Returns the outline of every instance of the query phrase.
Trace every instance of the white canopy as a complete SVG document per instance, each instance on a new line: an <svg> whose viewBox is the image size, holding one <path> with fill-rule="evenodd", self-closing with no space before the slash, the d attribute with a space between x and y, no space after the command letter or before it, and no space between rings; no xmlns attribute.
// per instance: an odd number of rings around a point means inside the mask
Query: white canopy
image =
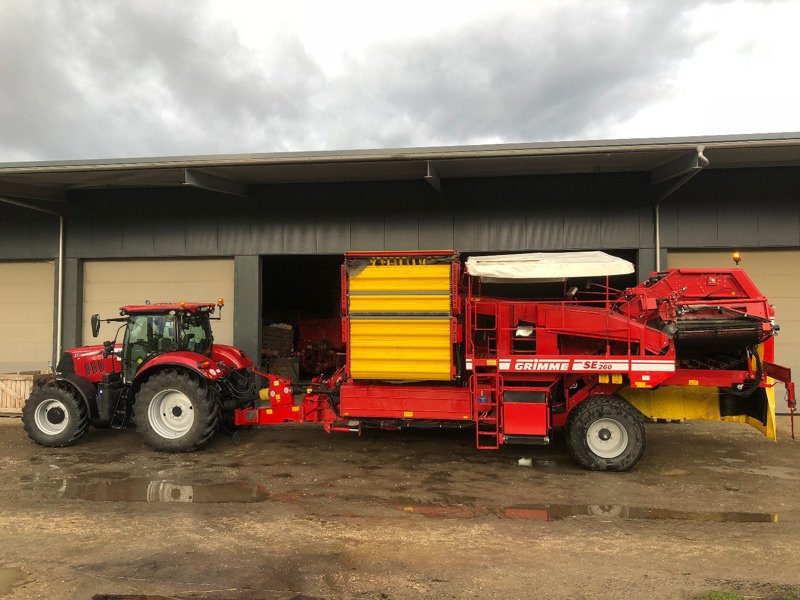
<svg viewBox="0 0 800 600"><path fill-rule="evenodd" d="M574 252L534 253L485 256L476 256L466 259L467 274L481 277L483 281L495 280L562 281L567 278L620 275L634 272L634 265L628 261L615 257L600 251L580 251Z"/></svg>

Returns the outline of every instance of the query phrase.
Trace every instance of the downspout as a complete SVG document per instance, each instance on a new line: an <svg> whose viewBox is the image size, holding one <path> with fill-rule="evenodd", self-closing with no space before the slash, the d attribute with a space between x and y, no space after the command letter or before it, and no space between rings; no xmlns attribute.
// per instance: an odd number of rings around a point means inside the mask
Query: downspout
<svg viewBox="0 0 800 600"><path fill-rule="evenodd" d="M701 171L708 166L709 162L708 158L703 155L704 146L697 146L697 167L684 174L679 180L662 193L657 196L654 202L654 218L655 240L655 253L656 271L661 271L661 259L660 254L661 250L660 227L660 204Z"/></svg>
<svg viewBox="0 0 800 600"><path fill-rule="evenodd" d="M57 362L61 354L62 348L63 312L63 297L64 277L63 270L64 248L64 218L62 214L56 211L20 201L4 197L0 197L0 202L9 204L55 216L59 218L59 237L57 262L58 266L57 293L56 337L56 352L54 358Z"/></svg>

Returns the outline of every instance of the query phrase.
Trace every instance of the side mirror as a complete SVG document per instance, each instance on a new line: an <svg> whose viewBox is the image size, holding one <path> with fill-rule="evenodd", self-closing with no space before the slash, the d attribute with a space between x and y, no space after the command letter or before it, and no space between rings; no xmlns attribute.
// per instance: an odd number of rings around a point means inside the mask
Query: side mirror
<svg viewBox="0 0 800 600"><path fill-rule="evenodd" d="M99 334L100 324L99 314L93 314L91 317L91 328L92 336L96 338Z"/></svg>

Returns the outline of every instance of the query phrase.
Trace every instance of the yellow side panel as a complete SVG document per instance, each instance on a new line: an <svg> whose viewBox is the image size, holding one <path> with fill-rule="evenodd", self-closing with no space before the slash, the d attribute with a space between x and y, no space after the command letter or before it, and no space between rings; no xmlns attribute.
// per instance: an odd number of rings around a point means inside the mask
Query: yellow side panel
<svg viewBox="0 0 800 600"><path fill-rule="evenodd" d="M357 273L350 273L349 278L349 292L390 292L425 291L450 293L451 285L451 266L447 264L438 264L434 265L379 265L367 266Z"/></svg>
<svg viewBox="0 0 800 600"><path fill-rule="evenodd" d="M374 295L351 295L349 301L349 309L351 314L364 313L391 313L434 312L450 314L451 300L449 294L434 295L430 294L405 294L389 295L378 294Z"/></svg>
<svg viewBox="0 0 800 600"><path fill-rule="evenodd" d="M774 441L777 436L775 414L774 392L772 388L767 389L768 406L766 427L758 420L745 416L720 416L718 393L717 387L681 386L671 386L652 390L625 388L619 393L647 417L655 419L719 421L741 422L746 423L762 432L765 436Z"/></svg>
<svg viewBox="0 0 800 600"><path fill-rule="evenodd" d="M449 319L355 319L350 321L350 374L355 379L410 380L432 380L451 381L451 324Z"/></svg>

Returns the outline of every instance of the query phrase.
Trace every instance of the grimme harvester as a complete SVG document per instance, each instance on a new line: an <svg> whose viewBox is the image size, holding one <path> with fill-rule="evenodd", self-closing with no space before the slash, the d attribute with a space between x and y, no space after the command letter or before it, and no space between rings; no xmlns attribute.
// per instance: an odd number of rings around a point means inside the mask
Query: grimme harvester
<svg viewBox="0 0 800 600"><path fill-rule="evenodd" d="M458 253L444 252L348 252L342 270L342 329L346 350L345 366L330 377L302 384L262 372L269 384L260 393L261 402L233 412L236 425L262 425L289 422L319 422L330 432L360 432L362 428L474 426L477 449L497 449L503 444L549 444L552 428L565 427L568 448L578 463L591 470L628 470L640 459L646 446L643 418L738 420L754 425L771 438L775 437L774 379L785 383L789 408L795 409L794 387L789 369L774 364L774 336L778 329L771 306L743 270L672 270L656 273L640 285L619 292L608 287L609 276L633 273L633 264L601 252L547 253L468 258L464 274ZM492 284L554 282L563 282L563 297L552 300L525 300L491 294ZM605 278L605 284L588 284L595 292L568 287L568 279Z"/></svg>

